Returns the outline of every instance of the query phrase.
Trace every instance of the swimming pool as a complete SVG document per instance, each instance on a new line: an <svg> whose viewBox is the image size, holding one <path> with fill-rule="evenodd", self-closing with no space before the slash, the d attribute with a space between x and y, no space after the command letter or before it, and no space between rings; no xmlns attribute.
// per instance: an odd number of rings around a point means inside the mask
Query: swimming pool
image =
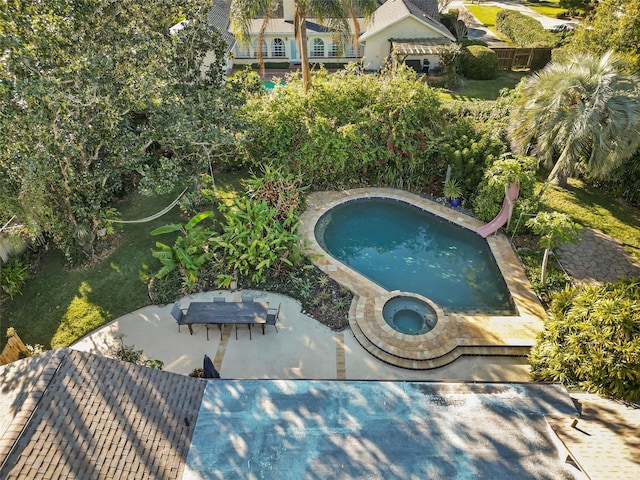
<svg viewBox="0 0 640 480"><path fill-rule="evenodd" d="M444 309L451 312L473 312L500 315L514 315L515 309L509 291L486 241L472 231L459 226L408 203L388 198L362 198L337 205L324 213L316 224L315 235L320 246L333 257L389 291L397 290L419 294L431 300Z"/></svg>
<svg viewBox="0 0 640 480"><path fill-rule="evenodd" d="M348 316L351 331L360 346L384 363L413 370L425 370L438 368L453 362L462 355L503 356L526 356L544 325L545 311L532 290L521 263L507 237L501 234L491 235L484 239L474 233L484 223L459 211L412 193L402 190L374 187L337 191L313 192L306 197L306 209L301 216L299 231L308 250L309 258L323 272L355 294ZM484 312L473 309L454 311L437 303L430 292L426 295L402 290L409 287L383 286L370 278L334 256L327 249L325 233L335 219L334 214L340 215L340 207L373 199L389 200L414 209L418 215L413 224L424 222L432 230L431 219L425 219L422 215L430 215L454 228L451 240L454 246L461 237L488 245L487 269L495 269L498 287L506 283L510 306L508 314ZM433 329L422 333L415 330L415 317L406 327L404 319L395 319L393 299L413 297L429 305ZM488 285L477 294L482 297L496 296L496 285ZM448 257L462 269L468 265L457 256L445 252ZM378 228L385 235L392 235L398 226ZM432 266L425 265L422 277L418 276L418 284L422 283ZM369 220L358 222L356 229L368 228ZM406 259L397 269L405 270L413 261ZM419 242L438 243L425 236L418 236ZM473 275L467 274L466 281L477 283ZM370 245L368 250L373 250L378 246Z"/></svg>

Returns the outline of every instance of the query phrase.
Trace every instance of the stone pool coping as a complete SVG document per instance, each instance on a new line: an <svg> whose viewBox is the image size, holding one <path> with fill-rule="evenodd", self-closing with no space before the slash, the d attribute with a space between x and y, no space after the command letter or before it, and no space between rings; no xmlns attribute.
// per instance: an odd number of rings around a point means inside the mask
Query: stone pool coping
<svg viewBox="0 0 640 480"><path fill-rule="evenodd" d="M471 313L445 313L438 320L444 328L417 336L406 335L394 330L384 322L379 321L381 309L390 292L332 257L322 249L315 237L315 226L322 215L328 210L342 203L361 198L388 198L409 203L462 227L474 231L484 223L457 210L439 204L423 197L402 190L383 188L362 188L343 191L315 192L307 197L307 209L300 219L300 233L306 242L314 264L337 282L352 290L355 295L349 317L350 327L361 345L376 357L390 364L411 369L425 369L436 368L450 363L462 355L526 355L535 342L538 332L542 330L545 312L533 291L517 256L504 234L491 235L486 239L513 299L518 314L507 316L495 316Z"/></svg>

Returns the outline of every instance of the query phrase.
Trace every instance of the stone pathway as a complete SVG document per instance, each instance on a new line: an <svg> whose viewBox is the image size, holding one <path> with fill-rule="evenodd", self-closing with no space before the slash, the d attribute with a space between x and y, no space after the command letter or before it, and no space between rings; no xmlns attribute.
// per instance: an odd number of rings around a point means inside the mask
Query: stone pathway
<svg viewBox="0 0 640 480"><path fill-rule="evenodd" d="M576 244L564 245L557 249L560 262L565 269L577 283L586 284L596 284L604 282L612 282L624 277L633 277L640 276L640 262L626 251L621 243L615 239L598 230L590 228L584 228L579 234L580 242Z"/></svg>

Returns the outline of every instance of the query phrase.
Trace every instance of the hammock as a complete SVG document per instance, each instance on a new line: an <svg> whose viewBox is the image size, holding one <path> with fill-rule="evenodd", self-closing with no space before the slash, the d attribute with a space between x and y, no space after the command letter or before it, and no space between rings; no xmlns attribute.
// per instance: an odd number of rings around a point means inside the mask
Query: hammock
<svg viewBox="0 0 640 480"><path fill-rule="evenodd" d="M125 220L107 219L106 221L114 223L133 224L144 223L152 221L162 216L168 212L174 207L176 206L179 201L189 188L187 186L172 203L162 210L150 216L141 219L135 220Z"/></svg>

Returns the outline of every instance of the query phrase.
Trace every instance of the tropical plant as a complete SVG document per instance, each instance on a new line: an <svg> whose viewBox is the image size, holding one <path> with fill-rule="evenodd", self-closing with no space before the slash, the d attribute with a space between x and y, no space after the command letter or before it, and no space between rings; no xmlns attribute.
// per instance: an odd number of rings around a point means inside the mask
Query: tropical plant
<svg viewBox="0 0 640 480"><path fill-rule="evenodd" d="M215 240L215 246L220 256L218 260L223 272L218 275L218 282L221 287L228 287L236 275L250 276L252 281L258 283L266 279L267 273L271 272L277 276L283 274L287 268L301 264L303 256L299 246L300 240L297 230L299 221L298 216L292 209L284 220L278 220L278 210L274 207L269 206L265 200L252 200L246 196L235 200L231 207L221 205L220 210L224 213L226 220L222 233Z"/></svg>
<svg viewBox="0 0 640 480"><path fill-rule="evenodd" d="M616 57L610 52L599 59L586 55L575 55L564 63L552 63L533 76L523 81L518 89L519 95L515 102L511 115L510 135L516 152L527 153L533 146L540 161L553 166L548 178L550 182L565 186L567 177L579 170L592 177L603 177L625 160L633 155L640 145L640 80L635 76L622 73Z"/></svg>
<svg viewBox="0 0 640 480"><path fill-rule="evenodd" d="M581 226L572 221L568 215L556 212L539 212L535 217L528 220L527 225L532 229L535 234L540 235L539 243L540 247L544 249L541 274L541 283L544 285L546 278L547 264L550 251L562 243L576 243L580 240L577 234L582 228Z"/></svg>
<svg viewBox="0 0 640 480"><path fill-rule="evenodd" d="M444 182L443 192L446 198L451 200L460 198L462 194L462 190L457 179L451 178Z"/></svg>
<svg viewBox="0 0 640 480"><path fill-rule="evenodd" d="M359 35L359 25L355 19L357 13L364 14L367 21L378 6L376 0L291 0L293 5L293 21L297 47L300 54L302 75L304 91L308 92L310 84L310 77L307 32L307 18L313 18L344 39L351 41L350 28L347 19L352 18L356 29L353 41L356 48ZM250 27L254 19L263 17L262 25L257 37L258 45L261 45L266 27L279 4L279 0L232 0L230 13L231 19L231 29L240 41L245 43L249 41ZM262 49L258 47L257 58L263 70Z"/></svg>
<svg viewBox="0 0 640 480"><path fill-rule="evenodd" d="M554 296L545 321L545 326L530 354L532 380L561 382L569 388L579 388L605 395L633 401L640 400L640 278L636 278L598 286L568 287Z"/></svg>
<svg viewBox="0 0 640 480"><path fill-rule="evenodd" d="M157 241L158 250L153 251L153 256L159 259L163 267L154 275L161 279L174 269L178 269L183 280L183 284L189 292L195 287L201 270L204 266L213 256L214 252L209 245L211 236L215 233L212 226L206 227L199 224L206 219L213 216L213 211L207 211L196 215L185 224L169 224L153 230L150 235L158 235L180 232L172 247Z"/></svg>
<svg viewBox="0 0 640 480"><path fill-rule="evenodd" d="M9 262L4 265L0 265L0 287L1 291L12 299L13 299L16 294L21 294L21 289L25 282L29 279L29 275L27 269L19 259L14 257Z"/></svg>

